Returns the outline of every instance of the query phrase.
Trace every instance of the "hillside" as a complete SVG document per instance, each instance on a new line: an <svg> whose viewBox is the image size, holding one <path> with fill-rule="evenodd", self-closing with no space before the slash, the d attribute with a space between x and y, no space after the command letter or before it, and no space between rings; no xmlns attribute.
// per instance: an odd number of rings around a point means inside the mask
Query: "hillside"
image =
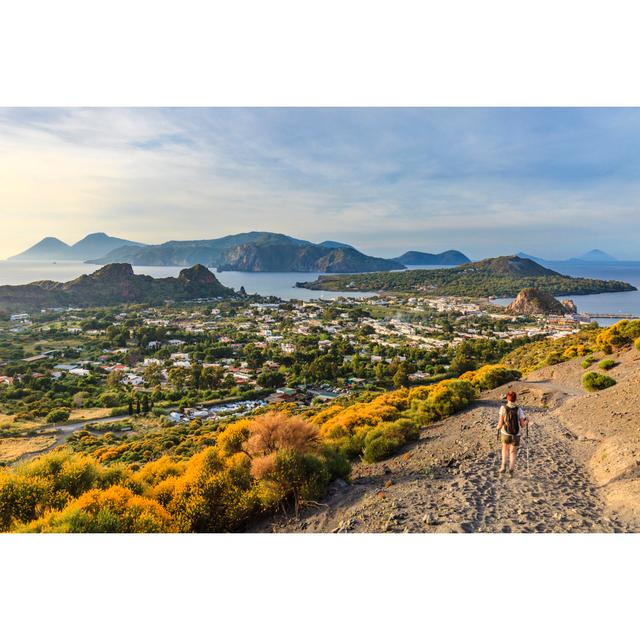
<svg viewBox="0 0 640 640"><path fill-rule="evenodd" d="M138 265L182 266L197 263L225 270L259 272L365 272L404 269L403 265L391 260L367 256L349 246L339 246L331 241L318 245L281 234L264 232L250 232L209 240L187 241L171 241L163 244L140 247L123 247L110 252L103 257L89 262L101 264L117 261Z"/></svg>
<svg viewBox="0 0 640 640"><path fill-rule="evenodd" d="M581 358L535 371L529 377L482 394L467 410L421 430L419 440L388 460L376 463L356 463L350 484L337 481L322 506L305 510L299 519L270 518L255 528L259 531L316 532L618 532L640 530L640 431L640 406L628 400L635 397L640 378L640 352L630 348L616 353L617 367L608 373L619 382L616 386L589 395L579 383L584 372ZM514 478L499 476L495 427L500 400L508 388L515 389L531 422L528 472L525 446L521 448L518 472Z"/></svg>
<svg viewBox="0 0 640 640"><path fill-rule="evenodd" d="M415 251L409 251L394 259L395 260L406 266L449 265L457 265L469 263L470 259L464 254L456 250L450 250L437 254Z"/></svg>
<svg viewBox="0 0 640 640"><path fill-rule="evenodd" d="M127 303L161 303L165 300L187 300L197 298L224 296L233 295L233 290L224 287L210 271L201 265L182 270L177 278L172 277L156 279L146 275L135 275L130 264L110 264L88 275L84 275L67 282L40 281L18 286L0 286L0 312L18 312L38 310L44 308L74 306L80 307L93 306L106 306Z"/></svg>
<svg viewBox="0 0 640 640"><path fill-rule="evenodd" d="M20 254L13 256L8 260L32 260L37 261L48 260L86 260L99 257L113 250L123 247L141 247L143 244L120 238L113 237L101 232L89 234L71 246L53 237L45 238Z"/></svg>
<svg viewBox="0 0 640 640"><path fill-rule="evenodd" d="M378 273L341 276L321 276L315 281L297 283L300 287L317 290L346 291L378 291L435 295L489 297L515 297L521 289L535 288L553 295L574 295L637 290L632 285L623 282L566 276L542 266L531 260L514 256L504 256L470 263L448 269L422 270L418 269L394 273Z"/></svg>
<svg viewBox="0 0 640 640"><path fill-rule="evenodd" d="M353 249L355 248L351 245L337 241L328 240L318 243L318 246L326 248L334 249L339 248L349 248Z"/></svg>

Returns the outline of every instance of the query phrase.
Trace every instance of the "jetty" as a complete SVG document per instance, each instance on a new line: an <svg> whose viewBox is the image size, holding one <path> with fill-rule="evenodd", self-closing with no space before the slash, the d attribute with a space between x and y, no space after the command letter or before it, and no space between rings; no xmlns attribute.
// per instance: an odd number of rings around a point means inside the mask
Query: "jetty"
<svg viewBox="0 0 640 640"><path fill-rule="evenodd" d="M590 318L597 318L604 319L608 318L613 319L640 319L640 315L636 314L614 313L598 313L582 312L580 315L588 316Z"/></svg>

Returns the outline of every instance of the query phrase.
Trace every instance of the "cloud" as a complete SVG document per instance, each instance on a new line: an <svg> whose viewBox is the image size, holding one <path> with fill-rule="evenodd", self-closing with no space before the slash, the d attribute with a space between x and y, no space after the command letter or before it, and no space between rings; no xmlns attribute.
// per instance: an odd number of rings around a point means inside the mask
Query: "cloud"
<svg viewBox="0 0 640 640"><path fill-rule="evenodd" d="M477 257L520 250L556 257L596 246L620 255L634 255L640 225L638 213L640 165L640 110L631 109L188 109L0 109L0 214L5 232L0 240L0 255L9 255L49 234L71 242L96 229L148 242L216 236L253 229L281 231L314 240L339 239L387 256L409 249L439 250L456 247Z"/></svg>

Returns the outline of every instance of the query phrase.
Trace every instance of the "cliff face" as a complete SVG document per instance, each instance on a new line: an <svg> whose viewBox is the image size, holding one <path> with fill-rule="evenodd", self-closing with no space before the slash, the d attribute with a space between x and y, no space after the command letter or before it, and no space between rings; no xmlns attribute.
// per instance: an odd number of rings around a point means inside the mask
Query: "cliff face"
<svg viewBox="0 0 640 640"><path fill-rule="evenodd" d="M560 315L576 312L576 305L570 300L561 302L548 293L534 288L529 288L521 290L516 298L507 308L507 312L516 315Z"/></svg>
<svg viewBox="0 0 640 640"><path fill-rule="evenodd" d="M316 245L296 246L288 243L278 244L258 244L252 243L238 246L226 251L221 261L220 268L224 270L256 272L319 272L336 273L386 271L405 268L404 266L392 260L367 256L352 248L343 247L330 249Z"/></svg>
<svg viewBox="0 0 640 640"><path fill-rule="evenodd" d="M200 263L228 271L259 272L320 272L339 273L402 270L404 266L396 261L368 256L347 245L331 241L316 244L281 234L262 232L250 232L211 240L191 241L171 241L161 245L138 247L122 247L112 251L102 258L89 261L98 264L113 262L125 262L137 265L188 265Z"/></svg>
<svg viewBox="0 0 640 640"><path fill-rule="evenodd" d="M233 290L223 286L207 268L201 265L182 270L177 278L170 277L157 279L146 275L135 275L130 264L109 264L95 272L64 283L49 281L41 281L19 286L0 286L0 310L6 312L38 310L44 308L74 306L80 307L95 306L106 306L130 303L140 303L157 304L169 299L177 301L235 295Z"/></svg>

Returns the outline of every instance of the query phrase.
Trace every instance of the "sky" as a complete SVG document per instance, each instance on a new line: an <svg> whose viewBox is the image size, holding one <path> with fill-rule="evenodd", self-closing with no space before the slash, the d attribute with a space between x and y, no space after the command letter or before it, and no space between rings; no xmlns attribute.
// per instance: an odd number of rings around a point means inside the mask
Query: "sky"
<svg viewBox="0 0 640 640"><path fill-rule="evenodd" d="M0 259L18 253L47 235L72 243L97 230L144 243L211 238L252 230L281 232L311 241L336 240L347 242L369 254L391 257L409 250L436 252L458 248L473 259L522 251L549 259L571 257L597 247L622 259L640 259L640 109L440 108L295 108L122 108L0 109Z"/></svg>

